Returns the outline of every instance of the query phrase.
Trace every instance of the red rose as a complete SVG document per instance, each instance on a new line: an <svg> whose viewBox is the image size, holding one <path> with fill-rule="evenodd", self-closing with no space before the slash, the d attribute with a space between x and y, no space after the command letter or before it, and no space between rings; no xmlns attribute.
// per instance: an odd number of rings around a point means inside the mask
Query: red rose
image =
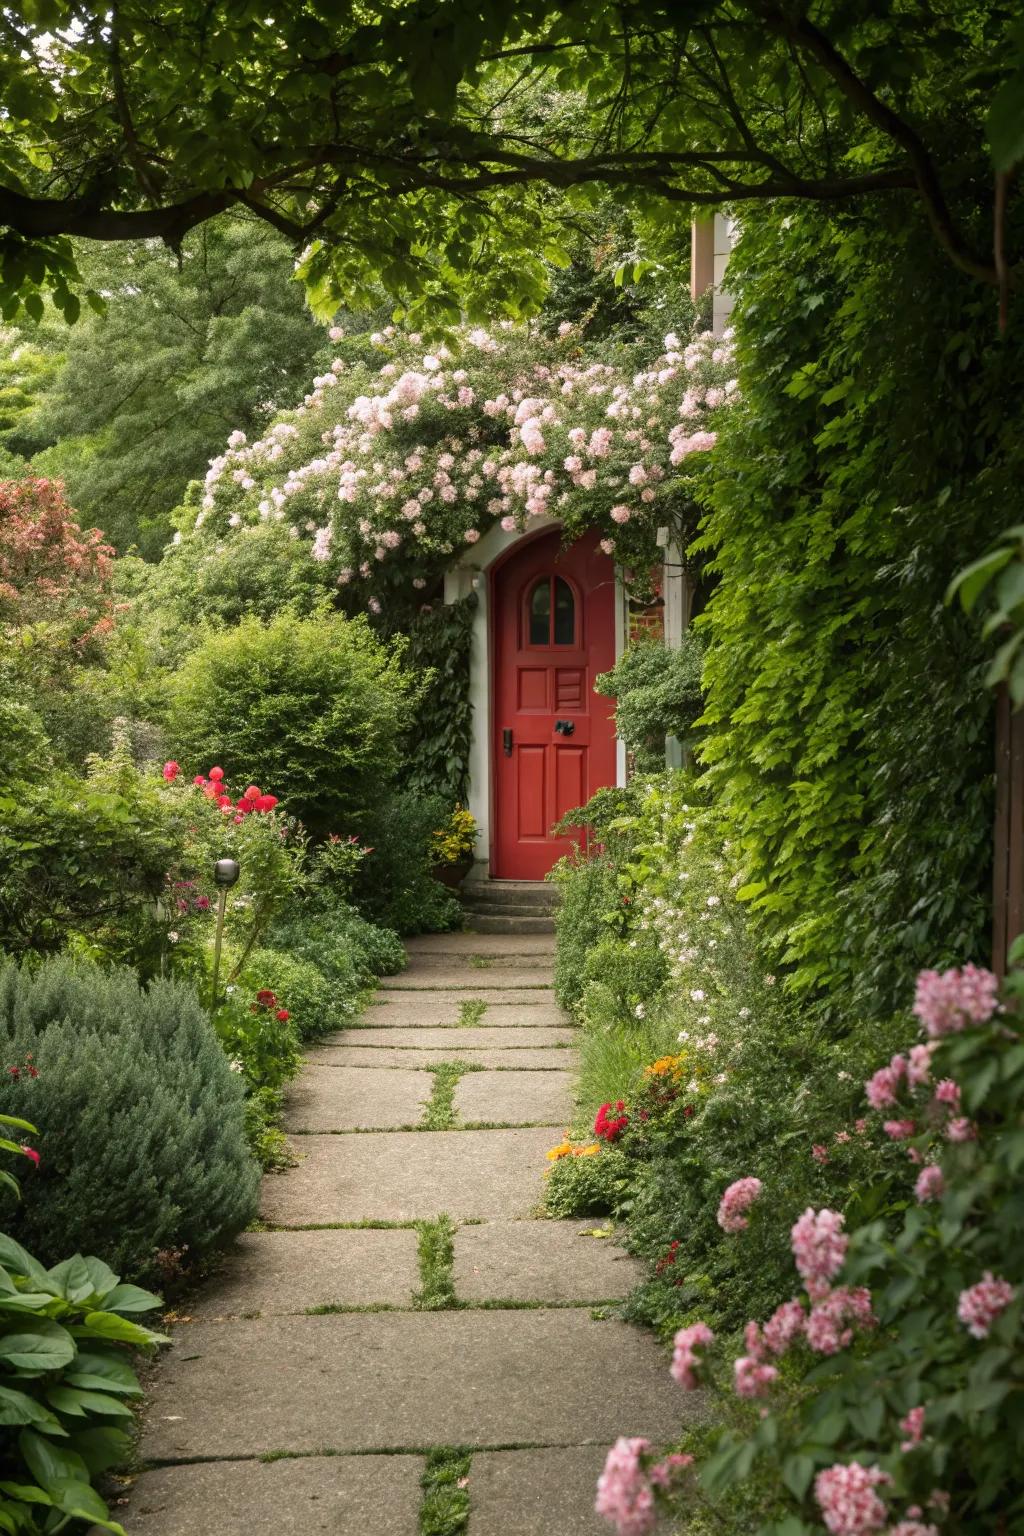
<svg viewBox="0 0 1024 1536"><path fill-rule="evenodd" d="M261 1005L267 1008L271 1008L275 1006L277 1001L275 993L269 989L262 989L256 992L256 1001Z"/></svg>
<svg viewBox="0 0 1024 1536"><path fill-rule="evenodd" d="M194 776L193 784L197 787L204 787L207 783L206 779L202 774Z"/></svg>
<svg viewBox="0 0 1024 1536"><path fill-rule="evenodd" d="M271 812L278 803L278 797L271 794L263 794L256 803L257 810L261 812Z"/></svg>
<svg viewBox="0 0 1024 1536"><path fill-rule="evenodd" d="M249 801L257 801L261 796L261 792L258 786L252 784L244 791L244 798Z"/></svg>
<svg viewBox="0 0 1024 1536"><path fill-rule="evenodd" d="M290 1017L290 1014L288 1010L282 1008L277 1011L275 1016L277 1020L284 1022L288 1021Z"/></svg>
<svg viewBox="0 0 1024 1536"><path fill-rule="evenodd" d="M162 771L162 775L167 782L174 782L180 771L180 765L171 759L164 764Z"/></svg>
<svg viewBox="0 0 1024 1536"><path fill-rule="evenodd" d="M224 779L224 770L218 766L214 766L209 771L209 778L215 782Z"/></svg>
<svg viewBox="0 0 1024 1536"><path fill-rule="evenodd" d="M229 795L225 794L220 794L216 796L216 802L220 808L230 807L232 803Z"/></svg>

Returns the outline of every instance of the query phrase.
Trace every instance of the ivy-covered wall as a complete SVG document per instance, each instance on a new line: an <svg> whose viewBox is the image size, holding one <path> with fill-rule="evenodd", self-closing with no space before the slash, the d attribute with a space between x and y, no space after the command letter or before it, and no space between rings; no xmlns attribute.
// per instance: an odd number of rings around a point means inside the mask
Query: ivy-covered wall
<svg viewBox="0 0 1024 1536"><path fill-rule="evenodd" d="M804 210L791 220L751 215L729 273L738 294L741 403L721 428L702 539L717 586L699 623L707 642L708 734L700 751L710 784L744 853L743 892L779 964L802 992L827 1001L833 1016L905 1004L906 976L919 966L986 956L992 773L991 708L977 626L943 603L948 582L1008 520L1022 466L1022 353L1000 338L994 296L951 266L919 226L895 205L886 213L845 217Z"/></svg>
<svg viewBox="0 0 1024 1536"><path fill-rule="evenodd" d="M473 593L448 605L440 602L426 606L409 625L408 663L418 669L430 668L432 676L406 742L407 771L402 775L406 788L422 794L440 793L464 805L467 799L471 721L469 658L473 616L478 600Z"/></svg>

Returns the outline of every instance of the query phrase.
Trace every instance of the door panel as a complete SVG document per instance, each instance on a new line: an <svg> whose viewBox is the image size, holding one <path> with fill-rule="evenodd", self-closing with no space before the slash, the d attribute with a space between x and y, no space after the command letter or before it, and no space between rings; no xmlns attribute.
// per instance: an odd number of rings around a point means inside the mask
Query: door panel
<svg viewBox="0 0 1024 1536"><path fill-rule="evenodd" d="M551 836L551 827L569 810L586 802L598 788L615 783L614 704L593 694L593 677L614 665L615 572L610 558L600 551L596 533L564 550L557 529L516 549L492 574L492 579L494 824L491 869L496 878L541 879L571 843L571 838ZM512 731L512 754L504 752L504 731Z"/></svg>

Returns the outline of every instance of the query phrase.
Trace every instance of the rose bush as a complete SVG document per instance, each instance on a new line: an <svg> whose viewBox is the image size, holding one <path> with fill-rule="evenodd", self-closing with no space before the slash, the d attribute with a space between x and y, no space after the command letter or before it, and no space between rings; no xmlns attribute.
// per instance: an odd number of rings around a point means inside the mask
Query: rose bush
<svg viewBox="0 0 1024 1536"><path fill-rule="evenodd" d="M1012 974L1001 1005L994 976L968 964L964 969L920 974L913 1008L925 1039L893 1057L863 1083L867 1114L881 1117L882 1141L900 1148L900 1198L884 1219L853 1222L829 1207L790 1211L790 1246L804 1295L778 1295L772 1315L746 1323L742 1349L721 1373L712 1361L713 1332L700 1323L676 1334L673 1374L686 1390L710 1379L754 1404L746 1430L722 1430L713 1449L686 1475L682 1489L670 1494L638 1462L643 1521L625 1524L599 1494L621 1536L654 1530L658 1500L676 1510L726 1501L753 1473L764 1491L761 1518L743 1527L770 1536L868 1536L952 1536L956 1533L1010 1533L1024 1518L1024 1386L1020 1374L1024 1270L1020 1173L1024 1158L1020 1104L1024 1078L1024 1040L1017 1011L1024 998L1024 973ZM743 1198L750 1220L722 1221L731 1242L743 1246L763 1214ZM722 1200L727 1214L740 1200L734 1184ZM617 1450L608 1458L612 1476L622 1457Z"/></svg>
<svg viewBox="0 0 1024 1536"><path fill-rule="evenodd" d="M662 354L653 358L626 347L609 362L587 359L578 329L566 323L556 339L510 326L458 329L447 344L426 352L418 335L387 330L350 344L335 330L336 358L295 410L280 417L253 443L237 430L212 462L197 500L179 516L179 541L194 546L186 560L244 543L263 529L280 526L282 540L302 542L328 589L341 590L347 602L379 614L394 594L430 587L448 563L496 522L511 530L545 514L559 517L571 538L596 525L618 560L645 573L656 557L655 531L659 526L696 527L692 476L714 442L714 415L737 397L729 341L702 331L690 338L667 333Z"/></svg>

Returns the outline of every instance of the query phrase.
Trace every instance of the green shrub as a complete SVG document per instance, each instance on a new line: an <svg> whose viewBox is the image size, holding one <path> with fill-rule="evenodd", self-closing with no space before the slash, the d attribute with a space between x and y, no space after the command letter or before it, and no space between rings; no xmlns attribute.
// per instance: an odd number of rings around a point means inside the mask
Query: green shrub
<svg viewBox="0 0 1024 1536"><path fill-rule="evenodd" d="M613 1214L628 1194L631 1167L624 1155L615 1148L604 1147L595 1155L566 1155L553 1162L546 1176L545 1207L549 1216L560 1220L575 1216Z"/></svg>
<svg viewBox="0 0 1024 1536"><path fill-rule="evenodd" d="M149 950L156 941L156 899L163 894L165 876L177 853L178 839L156 789L138 780L118 789L56 773L0 795L0 946L11 952L52 952L72 943L115 959Z"/></svg>
<svg viewBox="0 0 1024 1536"><path fill-rule="evenodd" d="M395 931L368 922L346 903L328 909L303 903L291 910L287 917L274 924L268 935L270 946L312 962L334 983L340 1000L350 998L379 976L399 973L408 962L404 948Z"/></svg>
<svg viewBox="0 0 1024 1536"><path fill-rule="evenodd" d="M54 958L32 971L8 961L0 963L0 1031L8 1066L0 1083L0 1108L38 1124L41 1164L7 1222L14 1234L49 1262L71 1248L102 1251L117 1268L137 1276L155 1272L159 1252L182 1248L196 1261L244 1227L254 1214L258 1173L245 1146L243 1084L233 1072L192 990L174 981L156 981L144 991L132 973ZM28 1056L37 1076L22 1069Z"/></svg>
<svg viewBox="0 0 1024 1536"><path fill-rule="evenodd" d="M279 1005L287 1010L300 1040L307 1041L338 1027L344 1016L355 1011L354 996L339 996L338 988L312 961L277 949L265 948L253 951L246 961L243 976L247 995L266 989L275 993Z"/></svg>
<svg viewBox="0 0 1024 1536"><path fill-rule="evenodd" d="M558 1001L565 1007L575 1007L583 993L587 955L608 931L608 919L616 914L614 870L610 859L601 852L588 856L577 853L560 859L551 874L560 891L562 899L555 913L557 940L554 970L554 985Z"/></svg>
<svg viewBox="0 0 1024 1536"><path fill-rule="evenodd" d="M402 643L382 644L363 619L348 620L337 614L302 619L284 613L265 624L248 617L231 630L209 634L185 662L177 676L171 715L171 738L193 773L218 763L232 783L271 786L273 791L316 835L361 831L399 767L399 739L416 699L415 681L401 663Z"/></svg>
<svg viewBox="0 0 1024 1536"><path fill-rule="evenodd" d="M0 1454L0 1528L21 1533L54 1532L78 1521L123 1535L91 1481L111 1467L123 1463L131 1447L132 1401L143 1395L130 1360L132 1350L151 1350L166 1340L137 1321L138 1316L159 1307L160 1299L131 1285L120 1285L118 1276L100 1259L76 1254L48 1270L8 1236L0 1235L0 1382L5 1430Z"/></svg>
<svg viewBox="0 0 1024 1536"><path fill-rule="evenodd" d="M668 975L667 960L651 930L646 928L630 939L619 939L607 933L588 951L583 965L580 1010L586 1022L594 1026L609 1027L636 1019L638 1007L643 1008L657 995Z"/></svg>
<svg viewBox="0 0 1024 1536"><path fill-rule="evenodd" d="M655 771L665 765L665 736L673 735L688 748L698 739L695 724L705 708L701 680L705 643L697 632L688 628L679 647L667 647L658 640L644 639L628 646L612 670L595 678L594 687L596 693L616 699L615 713L617 732L632 751L638 771Z"/></svg>
<svg viewBox="0 0 1024 1536"><path fill-rule="evenodd" d="M240 1071L251 1091L277 1090L297 1075L301 1064L298 1031L288 1009L284 1008L272 991L258 993L252 1001L236 987L218 1008L213 1019L215 1030L233 1070Z"/></svg>
<svg viewBox="0 0 1024 1536"><path fill-rule="evenodd" d="M0 784L6 788L31 781L44 772L48 765L50 754L49 744L42 720L34 709L12 697L7 697L5 691L0 693Z"/></svg>
<svg viewBox="0 0 1024 1536"><path fill-rule="evenodd" d="M400 792L380 801L367 829L367 839L373 846L373 854L361 865L354 896L361 911L374 922L405 935L448 929L462 924L462 907L449 891L430 875L434 862L432 834L449 821L452 807L440 796L424 796L411 792Z"/></svg>

